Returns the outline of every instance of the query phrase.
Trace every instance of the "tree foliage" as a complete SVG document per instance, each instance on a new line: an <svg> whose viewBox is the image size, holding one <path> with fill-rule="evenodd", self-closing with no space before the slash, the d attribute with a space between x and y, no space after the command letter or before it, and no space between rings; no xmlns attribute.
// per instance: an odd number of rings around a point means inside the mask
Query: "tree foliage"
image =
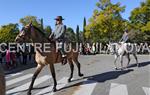
<svg viewBox="0 0 150 95"><path fill-rule="evenodd" d="M76 32L76 37L78 44L81 40L80 39L79 29L79 25L77 25Z"/></svg>
<svg viewBox="0 0 150 95"><path fill-rule="evenodd" d="M44 29L45 33L47 36L48 37L52 32L51 26L46 26Z"/></svg>
<svg viewBox="0 0 150 95"><path fill-rule="evenodd" d="M42 19L39 19L35 16L26 16L22 18L21 18L19 22L24 26L28 25L31 21L33 25L37 27L46 34L47 38L48 36L51 32L52 30L50 26L46 26L44 29L43 17Z"/></svg>
<svg viewBox="0 0 150 95"><path fill-rule="evenodd" d="M93 13L89 21L88 25L87 26L86 19L84 16L83 25L83 31L79 31L79 26L77 26L76 30L76 34L72 28L67 28L66 34L67 38L71 41L80 42L84 42L88 41L93 42L107 42L112 40L117 41L120 39L124 31L127 29L129 30L129 37L133 42L137 42L146 41L150 42L150 0L146 0L143 2L141 2L140 6L132 10L131 15L128 20L123 19L121 15L125 10L125 6L122 6L121 3L112 3L111 0L99 0L96 4L96 9L94 9ZM15 38L19 31L18 24L17 24L9 23L11 24L3 25L0 28L0 42L13 42ZM35 16L26 16L22 18L18 21L23 25L21 26L25 26L31 22L32 22L32 24L42 30L48 36L52 31L51 27L49 26L44 27L43 19L39 19Z"/></svg>
<svg viewBox="0 0 150 95"><path fill-rule="evenodd" d="M86 38L86 18L84 16L83 25L83 33L84 41L88 40Z"/></svg>
<svg viewBox="0 0 150 95"><path fill-rule="evenodd" d="M66 35L65 35L68 41L71 42L76 42L77 41L75 32L74 31L71 27L68 27L66 30Z"/></svg>
<svg viewBox="0 0 150 95"><path fill-rule="evenodd" d="M131 13L130 20L133 27L135 29L140 32L138 33L142 35L143 36L139 36L142 38L139 38L143 40L141 41L150 41L150 0L146 0L145 2L141 2L141 5L133 10ZM136 37L139 35L135 35Z"/></svg>
<svg viewBox="0 0 150 95"><path fill-rule="evenodd" d="M22 18L18 21L24 26L25 26L29 24L31 21L33 25L41 29L42 31L43 29L43 19L39 19L35 16L26 16Z"/></svg>
<svg viewBox="0 0 150 95"><path fill-rule="evenodd" d="M19 32L18 24L14 24L10 23L11 24L1 26L0 29L0 40L1 44L3 42L7 43L5 42L14 42L16 36Z"/></svg>
<svg viewBox="0 0 150 95"><path fill-rule="evenodd" d="M121 6L121 4L119 3L113 4L109 1L111 0L98 0L100 1L96 3L97 9L95 9L92 16L89 20L89 24L86 27L86 34L85 32L86 38L91 39L92 39L93 42L108 42L110 40L118 40L120 37L122 33L127 25L126 21L122 18L121 13L124 12L125 8L125 6Z"/></svg>

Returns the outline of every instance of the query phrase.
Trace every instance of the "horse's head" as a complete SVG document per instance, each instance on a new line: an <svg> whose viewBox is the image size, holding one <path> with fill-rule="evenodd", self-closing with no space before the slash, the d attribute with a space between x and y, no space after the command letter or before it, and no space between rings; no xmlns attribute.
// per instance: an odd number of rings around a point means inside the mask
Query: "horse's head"
<svg viewBox="0 0 150 95"><path fill-rule="evenodd" d="M111 54L115 54L116 50L116 43L111 43L111 41L108 45L107 43L108 49L109 50Z"/></svg>
<svg viewBox="0 0 150 95"><path fill-rule="evenodd" d="M30 40L31 33L32 23L29 24L22 28L20 32L17 36L15 40L17 43L22 43L26 42Z"/></svg>

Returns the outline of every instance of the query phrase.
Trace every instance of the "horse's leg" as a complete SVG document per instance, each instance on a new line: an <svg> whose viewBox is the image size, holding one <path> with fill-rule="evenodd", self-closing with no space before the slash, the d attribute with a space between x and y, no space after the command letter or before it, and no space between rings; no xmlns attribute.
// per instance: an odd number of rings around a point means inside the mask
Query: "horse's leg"
<svg viewBox="0 0 150 95"><path fill-rule="evenodd" d="M32 78L31 85L30 83L29 89L27 95L31 95L31 91L32 89L36 78L42 69L44 67L42 65L38 65L34 74Z"/></svg>
<svg viewBox="0 0 150 95"><path fill-rule="evenodd" d="M78 70L78 75L81 77L85 75L81 73L81 67L80 63L76 57L74 60L74 61L77 66Z"/></svg>
<svg viewBox="0 0 150 95"><path fill-rule="evenodd" d="M137 66L139 67L138 59L135 53L133 55L136 61Z"/></svg>
<svg viewBox="0 0 150 95"><path fill-rule="evenodd" d="M130 60L130 54L126 54L128 55L126 56L128 60L127 67L129 66Z"/></svg>
<svg viewBox="0 0 150 95"><path fill-rule="evenodd" d="M49 63L49 67L53 78L54 84L53 88L53 92L56 92L58 90L56 88L57 84L55 71L54 64L52 62L50 65Z"/></svg>
<svg viewBox="0 0 150 95"><path fill-rule="evenodd" d="M114 63L116 71L118 69L117 66L116 62L117 62L118 57L119 56L115 55L115 59Z"/></svg>
<svg viewBox="0 0 150 95"><path fill-rule="evenodd" d="M121 70L123 70L123 55L120 55L120 59L121 65Z"/></svg>
<svg viewBox="0 0 150 95"><path fill-rule="evenodd" d="M68 59L70 68L71 70L70 76L68 80L68 82L71 82L71 80L73 76L74 67L72 59Z"/></svg>

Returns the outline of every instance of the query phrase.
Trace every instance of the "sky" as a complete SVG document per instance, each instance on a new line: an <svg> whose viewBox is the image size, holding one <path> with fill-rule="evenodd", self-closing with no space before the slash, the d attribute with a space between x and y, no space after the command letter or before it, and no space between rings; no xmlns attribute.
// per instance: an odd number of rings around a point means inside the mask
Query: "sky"
<svg viewBox="0 0 150 95"><path fill-rule="evenodd" d="M82 30L83 26L83 18L86 17L88 24L88 19L92 16L93 12L93 11L96 7L96 2L98 2L98 0L0 0L0 26L3 25L10 23L19 23L19 19L24 17L28 15L36 16L40 19L41 18L43 18L44 22L44 26L49 25L54 29L55 22L54 18L59 15L64 16L62 17L66 19L62 22L68 27L72 27L75 31L77 25L81 26L80 27L80 30ZM129 15L130 17L130 12L135 8L141 5L139 3L145 0L112 0L113 3L121 2L121 6L126 6L126 9L124 13L122 14L123 18L128 19Z"/></svg>

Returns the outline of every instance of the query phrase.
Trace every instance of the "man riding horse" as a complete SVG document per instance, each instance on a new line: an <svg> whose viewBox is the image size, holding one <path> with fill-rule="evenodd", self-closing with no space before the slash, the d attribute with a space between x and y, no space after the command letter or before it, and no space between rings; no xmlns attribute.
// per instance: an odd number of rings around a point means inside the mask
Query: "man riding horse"
<svg viewBox="0 0 150 95"><path fill-rule="evenodd" d="M62 21L65 20L61 17L63 16L58 16L54 19L56 20L56 24L54 32L52 32L52 33L49 37L52 41L56 42L59 47L56 48L60 51L60 52L62 56L62 63L64 66L67 62L66 58L66 54L64 50L65 35L66 27L67 26L63 25Z"/></svg>
<svg viewBox="0 0 150 95"><path fill-rule="evenodd" d="M138 60L136 55L137 53L136 49L136 45L128 43L130 42L129 39L128 30L125 30L125 31L120 41L118 42L120 43L111 43L111 41L108 45L108 49L110 50L110 53L115 55L115 59L114 63L116 71L118 68L116 63L119 56L121 60L120 59L121 66L121 70L122 70L128 67L130 62L130 55L131 53L134 57L136 61L137 66L139 66ZM123 56L126 56L128 60L127 66L125 67L123 67Z"/></svg>
<svg viewBox="0 0 150 95"><path fill-rule="evenodd" d="M60 63L62 61L58 54L56 50L57 50L56 44L52 42L54 41L63 43L64 37L65 27L62 23L63 18L60 16L59 15L56 19L57 25L56 24L56 29L51 35L49 40L42 31L38 28L30 23L21 29L21 33L20 31L16 38L16 40L15 38L16 43L22 43L20 44L31 41L34 47L36 47L36 43L44 44L45 43L51 43L50 46L52 48L48 48L49 51L52 51L50 52L48 52L42 51L37 48L35 48L35 60L37 64L36 70L33 75L32 80L30 84L29 89L27 93L27 95L31 95L31 91L33 88L34 83L37 77L43 68L47 65L48 65L51 72L52 77L54 82L53 89L54 92L57 91L56 85L57 87L57 82L56 77L54 64L56 63ZM70 77L68 78L68 82L72 82L71 81L73 77L74 69L74 63L75 63L78 69L78 76L82 77L84 75L81 72L81 66L79 60L78 62L78 58L79 54L78 51L74 51L75 47L72 47L70 51L68 52L67 50L66 54L62 50L62 57L65 58L66 56L66 60L67 60L70 67L71 73L70 72ZM44 47L40 47L43 49L44 49ZM59 48L62 49L63 49L63 47ZM52 38L54 39L51 39Z"/></svg>
<svg viewBox="0 0 150 95"><path fill-rule="evenodd" d="M124 32L124 34L123 34L121 39L120 40L118 44L121 46L119 47L125 46L126 50L127 49L130 47L130 43L128 43L129 41L129 37L127 28Z"/></svg>
<svg viewBox="0 0 150 95"><path fill-rule="evenodd" d="M127 31L126 29L120 41L121 42L125 43L129 41L128 33L128 29Z"/></svg>

